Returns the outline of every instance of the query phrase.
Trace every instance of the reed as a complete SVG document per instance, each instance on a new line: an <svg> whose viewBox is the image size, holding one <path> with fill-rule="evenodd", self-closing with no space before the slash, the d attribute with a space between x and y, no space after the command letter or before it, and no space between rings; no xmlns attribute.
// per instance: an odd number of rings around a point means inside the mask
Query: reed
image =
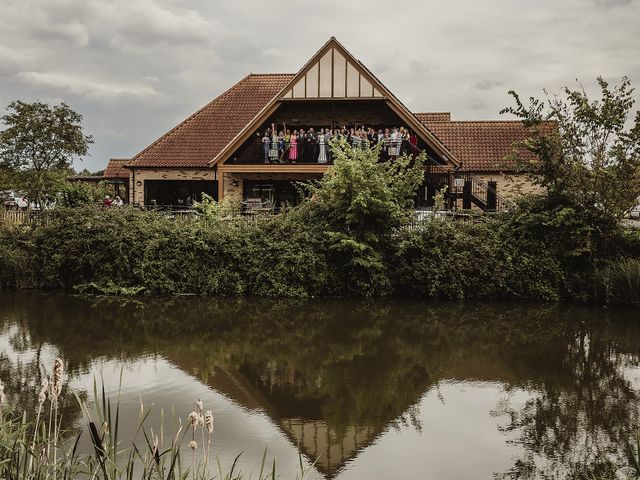
<svg viewBox="0 0 640 480"><path fill-rule="evenodd" d="M58 407L69 388L63 389L64 361L56 358L50 375L44 375L33 411L17 411L6 397L2 383L0 383L0 479L21 480L73 480L81 478L92 480L131 480L140 478L146 480L210 480L214 479L225 480L252 478L259 480L275 480L278 476L274 459L269 469L266 464L266 449L257 475L244 475L238 470L239 454L228 468L223 468L218 457L210 457L214 430L214 417L211 410L205 410L202 400L195 402L195 410L188 415L185 424L178 418L176 431L166 436L164 430L164 411L160 412L160 427L158 433L148 426L151 409L140 404L137 424L133 438L121 439L119 435L121 414L120 397L122 382L121 372L117 395L112 399L106 393L104 381L98 383L94 378L93 389L94 407L90 410L88 404L79 397L78 392L72 392L81 408L92 447L92 452L79 453L78 445L83 432L69 432L62 429L62 416ZM181 447L188 438L192 461L184 461ZM303 479L310 469L304 467L300 456L300 471L296 472L295 478ZM213 463L217 471L210 471Z"/></svg>

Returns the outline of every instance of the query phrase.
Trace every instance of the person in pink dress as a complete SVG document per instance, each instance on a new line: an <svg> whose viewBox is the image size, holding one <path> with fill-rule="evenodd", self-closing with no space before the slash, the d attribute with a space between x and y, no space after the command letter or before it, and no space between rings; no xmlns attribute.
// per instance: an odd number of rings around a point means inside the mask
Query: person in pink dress
<svg viewBox="0 0 640 480"><path fill-rule="evenodd" d="M297 130L294 130L293 134L291 135L289 149L289 159L292 163L296 163L297 157L298 157L297 140Z"/></svg>

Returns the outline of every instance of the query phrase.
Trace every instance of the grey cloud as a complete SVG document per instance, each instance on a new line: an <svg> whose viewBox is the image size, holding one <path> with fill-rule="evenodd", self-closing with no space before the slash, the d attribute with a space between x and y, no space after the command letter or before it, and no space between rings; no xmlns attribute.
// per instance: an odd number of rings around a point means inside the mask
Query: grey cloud
<svg viewBox="0 0 640 480"><path fill-rule="evenodd" d="M483 80L478 81L471 87L482 91L486 91L501 87L505 84L500 80L483 79Z"/></svg>
<svg viewBox="0 0 640 480"><path fill-rule="evenodd" d="M617 7L629 5L635 0L596 0L596 4L597 4L603 7Z"/></svg>
<svg viewBox="0 0 640 480"><path fill-rule="evenodd" d="M598 73L614 80L627 73L637 86L640 81L640 40L636 34L639 0L540 0L526 3L509 0L431 0L393 9L386 0L370 0L365 7L358 2L327 0L313 7L281 0L269 5L257 0L28 0L4 0L0 20L0 108L17 98L55 102L64 99L82 114L87 131L95 136L95 143L83 165L93 169L102 168L109 157L133 155L170 128L250 72L296 72L332 34L375 73L408 107L416 111L450 111L456 119L496 118L499 110L511 101L505 92L512 88L526 95L540 95L544 87L554 91L578 77L592 93Z"/></svg>

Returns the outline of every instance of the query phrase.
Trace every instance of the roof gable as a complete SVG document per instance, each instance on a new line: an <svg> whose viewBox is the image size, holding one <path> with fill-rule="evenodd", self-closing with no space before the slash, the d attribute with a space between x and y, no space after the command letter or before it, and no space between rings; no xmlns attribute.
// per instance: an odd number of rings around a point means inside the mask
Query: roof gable
<svg viewBox="0 0 640 480"><path fill-rule="evenodd" d="M382 98L383 94L374 85L368 74L364 71L358 62L332 38L312 59L308 64L304 66L291 83L291 87L280 97L284 99L331 98L348 99L371 98Z"/></svg>
<svg viewBox="0 0 640 480"><path fill-rule="evenodd" d="M338 42L335 37L331 37L319 50L263 109L261 114L255 116L252 122L239 132L234 139L210 161L214 165L229 155L252 134L256 127L265 121L277 108L279 102L293 99L352 98L372 99L379 98L387 101L389 105L401 119L447 161L458 167L460 163L452 152L403 104L360 62ZM336 74L345 80L345 89L343 98L335 95L343 95L341 90L336 90ZM345 58L345 72L343 77L339 68L336 71L336 65L341 65L341 58ZM359 92L356 97L356 86ZM324 77L320 75L324 70Z"/></svg>

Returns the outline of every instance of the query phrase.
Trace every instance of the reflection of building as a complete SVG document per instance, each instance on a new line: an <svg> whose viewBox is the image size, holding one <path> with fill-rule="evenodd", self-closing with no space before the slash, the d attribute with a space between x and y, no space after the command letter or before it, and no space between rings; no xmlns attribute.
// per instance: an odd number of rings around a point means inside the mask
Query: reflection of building
<svg viewBox="0 0 640 480"><path fill-rule="evenodd" d="M219 200L224 197L276 206L297 202L294 182L320 177L330 167L331 159L320 154L317 129L357 128L364 126L383 131L401 127L415 133L415 140L397 144L388 141L382 151L383 159L393 158L398 148L409 155L424 151L428 156L424 183L416 195L416 206L431 206L435 192L447 185L451 206L471 208L472 204L487 210L498 209L504 200L502 196L533 189L532 184L522 175L515 175L515 163L504 159L511 152L513 143L525 138L527 133L520 122L452 122L448 113L412 113L360 62L356 59L333 37L295 74L250 74L228 90L136 155L127 163L131 202L137 204L189 205L204 192ZM265 131L273 125L284 132L303 129L313 140L309 143L304 136L294 150L290 143L281 146L263 142Z"/></svg>
<svg viewBox="0 0 640 480"><path fill-rule="evenodd" d="M289 439L311 463L315 462L315 467L328 478L335 476L347 462L354 458L363 449L370 445L381 432L386 423L380 423L376 425L346 425L338 428L330 425L323 418L306 418L298 412L296 416L291 416L285 405L279 405L238 370L221 369L216 368L215 375L209 376L207 382L215 389L248 409L265 411ZM403 411L396 414L401 415Z"/></svg>
<svg viewBox="0 0 640 480"><path fill-rule="evenodd" d="M255 371L260 366L224 367L217 366L209 372L201 370L193 371L193 359L182 358L182 353L174 351L164 353L175 365L184 365L185 370L199 378L217 391L246 409L265 412L290 441L310 463L315 463L315 468L327 478L333 478L352 460L363 450L373 443L386 428L412 406L428 388L430 384L426 377L414 385L407 386L408 394L404 401L389 407L382 418L372 417L357 424L337 424L324 418L321 407L322 402L333 402L331 398L320 399L315 394L293 393L291 389L298 391L300 385L292 366L267 373ZM266 377L270 377L266 382L277 381L277 392L264 383Z"/></svg>

